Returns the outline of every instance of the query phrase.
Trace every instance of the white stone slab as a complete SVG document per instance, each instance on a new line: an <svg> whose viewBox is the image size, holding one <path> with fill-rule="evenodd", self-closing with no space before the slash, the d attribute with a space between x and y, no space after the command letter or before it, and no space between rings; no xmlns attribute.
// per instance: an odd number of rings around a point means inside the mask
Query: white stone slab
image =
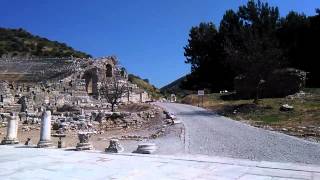
<svg viewBox="0 0 320 180"><path fill-rule="evenodd" d="M296 167L291 164L295 169L281 169L271 168L275 165L272 163L265 167L255 167L260 162L253 162L245 160L234 159L230 158L184 155L171 156L149 155L123 154L108 154L96 151L86 152L81 152L52 149L24 148L19 148L16 146L8 146L4 145L0 147L0 179L87 179L161 179L255 179L313 179L318 179L320 172L320 167L317 168L315 172L296 170ZM309 165L303 165L305 168Z"/></svg>

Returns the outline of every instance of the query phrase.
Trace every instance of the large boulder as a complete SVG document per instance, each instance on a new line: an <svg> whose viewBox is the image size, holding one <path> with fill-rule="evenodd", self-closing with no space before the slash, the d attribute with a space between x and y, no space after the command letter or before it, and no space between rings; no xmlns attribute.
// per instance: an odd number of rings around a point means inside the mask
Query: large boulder
<svg viewBox="0 0 320 180"><path fill-rule="evenodd" d="M261 84L261 87L259 93L260 98L277 97L284 97L288 95L294 94L300 91L304 88L306 79L306 75L307 73L301 70L290 68L285 69L280 69L273 72L266 78L265 83ZM234 87L238 97L243 98L252 98L256 96L256 91L257 87L252 78L244 76L237 76L234 81Z"/></svg>

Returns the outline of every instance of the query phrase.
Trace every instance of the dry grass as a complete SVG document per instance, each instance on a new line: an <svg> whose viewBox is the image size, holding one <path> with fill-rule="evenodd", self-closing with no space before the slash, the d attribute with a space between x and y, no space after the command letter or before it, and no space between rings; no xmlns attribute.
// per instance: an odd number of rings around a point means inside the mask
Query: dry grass
<svg viewBox="0 0 320 180"><path fill-rule="evenodd" d="M213 110L221 114L237 120L244 120L253 125L262 126L267 126L277 130L288 129L288 131L294 131L299 136L305 136L306 132L312 136L316 136L320 137L320 89L305 89L304 91L307 95L299 97L295 96L292 98L288 97L284 98L271 98L261 99L258 105L254 104L252 99L248 100L223 100L220 94L210 94L205 96L203 106L208 109ZM197 95L188 95L181 101L188 104L197 105L199 101ZM283 112L279 110L280 106L284 104L288 104L293 106L294 110L290 112Z"/></svg>

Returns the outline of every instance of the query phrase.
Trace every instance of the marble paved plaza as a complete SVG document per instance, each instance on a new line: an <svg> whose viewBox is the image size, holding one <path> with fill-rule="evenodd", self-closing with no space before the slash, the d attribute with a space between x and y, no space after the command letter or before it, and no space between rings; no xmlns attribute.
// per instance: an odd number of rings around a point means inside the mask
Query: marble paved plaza
<svg viewBox="0 0 320 180"><path fill-rule="evenodd" d="M13 179L22 179L26 180L33 179L69 179L121 179L137 179L141 180L145 179L149 180L158 179L238 179L250 179L257 180L262 179L266 180L273 179L308 179L313 180L320 179L320 167L311 165L282 163L260 162L227 158L190 155L163 156L155 155L120 154L112 155L94 151L86 152L81 152L53 149L26 148L19 146L12 146L2 145L0 148L0 180Z"/></svg>

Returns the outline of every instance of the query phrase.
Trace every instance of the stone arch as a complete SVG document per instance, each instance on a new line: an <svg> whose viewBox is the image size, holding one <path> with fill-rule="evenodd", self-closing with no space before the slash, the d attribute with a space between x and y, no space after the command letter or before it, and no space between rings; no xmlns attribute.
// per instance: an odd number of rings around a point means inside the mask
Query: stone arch
<svg viewBox="0 0 320 180"><path fill-rule="evenodd" d="M98 89L97 89L98 87L97 86L98 78L96 69L94 68L95 69L91 69L85 72L82 78L83 79L85 79L85 84L87 93L90 95L98 94L97 93Z"/></svg>
<svg viewBox="0 0 320 180"><path fill-rule="evenodd" d="M107 79L108 77L112 77L113 75L113 69L112 65L108 64L106 66L106 73L105 71L106 75Z"/></svg>
<svg viewBox="0 0 320 180"><path fill-rule="evenodd" d="M92 77L88 79L88 81L86 89L88 94L93 94L93 81Z"/></svg>

